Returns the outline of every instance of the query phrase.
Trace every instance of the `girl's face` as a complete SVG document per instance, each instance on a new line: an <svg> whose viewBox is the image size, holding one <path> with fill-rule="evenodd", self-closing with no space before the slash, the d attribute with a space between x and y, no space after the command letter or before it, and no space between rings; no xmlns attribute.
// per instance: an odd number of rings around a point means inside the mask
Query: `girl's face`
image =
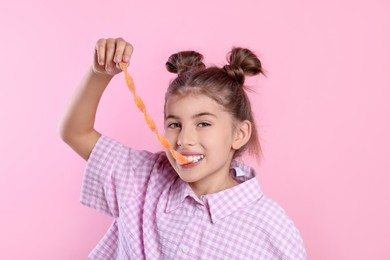
<svg viewBox="0 0 390 260"><path fill-rule="evenodd" d="M191 95L183 96L173 95L167 100L165 109L166 113L165 120L165 135L173 147L180 153L188 158L192 163L185 165L181 165L176 162L169 151L167 151L167 156L171 164L183 181L188 182L197 195L210 194L228 188L237 184L229 175L229 171L234 152L233 145L235 141L235 133L233 121L231 115L222 108L217 102L205 95Z"/></svg>

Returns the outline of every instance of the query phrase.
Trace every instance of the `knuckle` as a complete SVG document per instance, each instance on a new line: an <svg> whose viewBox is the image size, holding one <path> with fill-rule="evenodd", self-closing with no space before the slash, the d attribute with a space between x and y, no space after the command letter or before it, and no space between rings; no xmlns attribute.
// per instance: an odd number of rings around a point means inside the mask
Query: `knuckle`
<svg viewBox="0 0 390 260"><path fill-rule="evenodd" d="M130 55L133 53L133 49L134 50L132 45L131 44L127 44L125 48L125 53L129 55Z"/></svg>
<svg viewBox="0 0 390 260"><path fill-rule="evenodd" d="M115 39L117 40L115 41L120 42L125 42L125 40L121 37L119 37Z"/></svg>
<svg viewBox="0 0 390 260"><path fill-rule="evenodd" d="M104 39L99 39L96 43L96 47L97 49L101 48L105 48L104 47L106 44L106 40Z"/></svg>
<svg viewBox="0 0 390 260"><path fill-rule="evenodd" d="M134 49L133 45L129 43L127 43L126 48L127 48L131 51L135 50Z"/></svg>
<svg viewBox="0 0 390 260"><path fill-rule="evenodd" d="M106 40L106 44L109 46L113 46L114 45L115 47L115 39L111 38L109 38Z"/></svg>

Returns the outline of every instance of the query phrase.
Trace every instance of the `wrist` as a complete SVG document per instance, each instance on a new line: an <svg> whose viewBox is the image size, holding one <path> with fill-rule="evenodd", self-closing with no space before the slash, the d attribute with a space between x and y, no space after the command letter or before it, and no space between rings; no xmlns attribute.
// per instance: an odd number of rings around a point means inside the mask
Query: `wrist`
<svg viewBox="0 0 390 260"><path fill-rule="evenodd" d="M106 73L97 71L92 67L94 66L91 66L89 72L89 73L92 77L97 78L102 80L106 80L110 81L114 76L115 75L110 75Z"/></svg>

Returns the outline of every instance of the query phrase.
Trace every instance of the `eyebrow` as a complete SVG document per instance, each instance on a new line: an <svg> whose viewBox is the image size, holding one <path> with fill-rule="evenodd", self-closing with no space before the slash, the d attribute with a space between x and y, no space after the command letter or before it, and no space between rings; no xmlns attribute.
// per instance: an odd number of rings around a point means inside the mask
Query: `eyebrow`
<svg viewBox="0 0 390 260"><path fill-rule="evenodd" d="M204 116L211 116L216 118L218 117L214 114L207 112L200 112L202 113L198 113L192 116L191 118L193 119ZM174 115L169 115L164 118L166 119L179 119L179 117Z"/></svg>

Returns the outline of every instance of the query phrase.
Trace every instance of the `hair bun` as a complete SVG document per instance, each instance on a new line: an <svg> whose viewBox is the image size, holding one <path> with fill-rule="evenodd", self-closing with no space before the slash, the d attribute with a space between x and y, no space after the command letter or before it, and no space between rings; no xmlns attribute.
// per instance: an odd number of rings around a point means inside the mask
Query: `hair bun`
<svg viewBox="0 0 390 260"><path fill-rule="evenodd" d="M204 69L205 65L202 61L204 56L197 52L193 51L183 51L171 55L166 63L166 67L169 72L179 74L179 75L183 73L188 71L195 70Z"/></svg>
<svg viewBox="0 0 390 260"><path fill-rule="evenodd" d="M229 64L224 66L223 68L230 77L235 80L241 84L243 84L245 80L245 75L253 76L251 75L256 75L263 72L260 60L258 58L253 52L248 49L244 48L237 47L232 49L232 51L228 55L228 60Z"/></svg>

